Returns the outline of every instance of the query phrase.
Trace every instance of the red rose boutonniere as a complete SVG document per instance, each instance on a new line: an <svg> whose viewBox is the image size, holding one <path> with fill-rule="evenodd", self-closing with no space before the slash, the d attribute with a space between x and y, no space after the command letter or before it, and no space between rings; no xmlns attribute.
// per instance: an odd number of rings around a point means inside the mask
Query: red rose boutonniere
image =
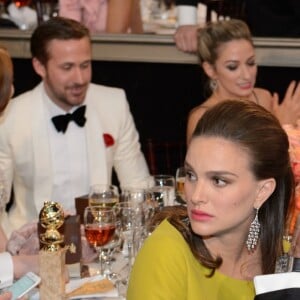
<svg viewBox="0 0 300 300"><path fill-rule="evenodd" d="M114 140L114 139L110 134L106 133L103 134L104 142L107 148L108 147L113 146L115 141Z"/></svg>

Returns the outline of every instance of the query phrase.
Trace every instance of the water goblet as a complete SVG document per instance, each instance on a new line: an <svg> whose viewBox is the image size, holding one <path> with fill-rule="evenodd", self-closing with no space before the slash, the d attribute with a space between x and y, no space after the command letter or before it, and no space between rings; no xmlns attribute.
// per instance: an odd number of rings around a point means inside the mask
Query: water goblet
<svg viewBox="0 0 300 300"><path fill-rule="evenodd" d="M120 223L120 228L121 232L124 242L124 247L123 251L124 255L128 257L128 273L130 272L134 257L134 250L133 246L134 238L134 233L136 229L142 227L144 223L144 218L143 207L141 203L136 203L129 201L121 202L116 205L116 211L117 217Z"/></svg>
<svg viewBox="0 0 300 300"><path fill-rule="evenodd" d="M102 254L103 247L109 243L113 239L116 227L116 219L115 210L112 208L104 208L101 206L89 206L85 208L84 215L84 223L85 233L87 240L95 249L97 251L100 264L100 273L105 276L104 272Z"/></svg>
<svg viewBox="0 0 300 300"><path fill-rule="evenodd" d="M155 187L158 187L161 191L163 199L163 206L170 206L174 205L175 195L175 180L174 176L170 175L165 175L161 174L159 175L154 175L153 180L154 178L154 185L153 189L155 189Z"/></svg>

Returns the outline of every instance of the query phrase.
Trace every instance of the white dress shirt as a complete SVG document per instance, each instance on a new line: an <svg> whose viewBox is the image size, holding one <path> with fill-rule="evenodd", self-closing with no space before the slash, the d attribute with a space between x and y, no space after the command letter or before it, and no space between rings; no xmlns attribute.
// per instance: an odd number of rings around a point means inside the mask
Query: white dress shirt
<svg viewBox="0 0 300 300"><path fill-rule="evenodd" d="M88 166L85 127L79 127L74 121L70 121L65 133L59 132L56 129L51 119L53 116L64 114L68 113L52 102L44 92L44 97L49 114L49 120L48 127L53 177L52 199L48 199L53 201L58 202L62 205L64 210L71 214L75 214L75 205L74 198L88 193L89 189ZM71 113L79 107L74 107L68 112Z"/></svg>

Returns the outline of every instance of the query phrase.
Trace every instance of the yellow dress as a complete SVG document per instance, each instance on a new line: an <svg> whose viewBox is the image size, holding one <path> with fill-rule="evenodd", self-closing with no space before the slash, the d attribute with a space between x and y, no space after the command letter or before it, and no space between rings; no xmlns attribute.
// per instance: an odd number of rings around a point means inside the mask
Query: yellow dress
<svg viewBox="0 0 300 300"><path fill-rule="evenodd" d="M254 285L252 281L247 281L230 278L217 271L215 273L213 277L209 278L205 276L210 271L201 265L194 257L188 245L178 230L167 221L165 219L145 242L138 254L135 261L130 277L126 300L222 300L253 300L255 295Z"/></svg>

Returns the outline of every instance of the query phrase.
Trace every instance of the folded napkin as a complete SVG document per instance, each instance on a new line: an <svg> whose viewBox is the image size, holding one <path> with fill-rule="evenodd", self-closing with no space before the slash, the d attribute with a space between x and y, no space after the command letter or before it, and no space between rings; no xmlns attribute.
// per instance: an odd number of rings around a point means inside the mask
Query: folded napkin
<svg viewBox="0 0 300 300"><path fill-rule="evenodd" d="M37 24L37 14L35 10L27 6L22 7L18 8L14 3L12 3L8 5L7 9L9 16L10 20L11 20L21 29L25 30L34 28Z"/></svg>
<svg viewBox="0 0 300 300"><path fill-rule="evenodd" d="M285 272L287 273L282 273L263 275L255 276L254 279L254 283L256 294L257 295L274 291L297 288L300 290L300 272Z"/></svg>
<svg viewBox="0 0 300 300"><path fill-rule="evenodd" d="M66 286L66 293L69 299L81 299L95 297L114 297L118 296L118 293L112 282L107 279L103 279L103 276L99 275L97 276L89 277L70 281Z"/></svg>

